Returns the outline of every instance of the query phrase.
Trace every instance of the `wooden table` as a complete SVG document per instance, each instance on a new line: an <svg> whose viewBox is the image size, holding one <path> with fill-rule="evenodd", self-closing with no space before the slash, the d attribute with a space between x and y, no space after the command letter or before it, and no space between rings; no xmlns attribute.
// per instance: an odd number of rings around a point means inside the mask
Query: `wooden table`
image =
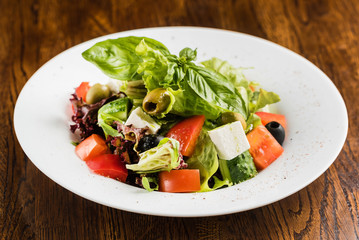
<svg viewBox="0 0 359 240"><path fill-rule="evenodd" d="M358 133L359 97L359 2L355 0L297 1L207 0L187 1L183 0L169 1L132 0L92 1L0 0L0 100L0 239L359 239L359 185L358 168L359 140ZM99 36L126 30L159 26L200 26L226 29L251 34L280 44L304 56L324 71L338 88L348 107L350 130L342 151L332 166L317 180L296 194L268 206L245 212L223 216L203 218L171 218L142 215L109 208L84 199L62 188L39 171L29 160L19 145L13 130L13 111L17 97L25 83L39 67L59 53L74 45Z"/></svg>

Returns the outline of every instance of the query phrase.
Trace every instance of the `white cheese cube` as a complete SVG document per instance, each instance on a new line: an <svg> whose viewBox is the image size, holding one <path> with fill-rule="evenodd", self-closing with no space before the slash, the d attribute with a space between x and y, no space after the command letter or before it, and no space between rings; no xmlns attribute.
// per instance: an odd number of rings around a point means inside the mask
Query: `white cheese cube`
<svg viewBox="0 0 359 240"><path fill-rule="evenodd" d="M136 109L132 111L125 124L126 125L130 125L131 123L133 127L138 128L143 128L147 126L149 127L149 131L151 134L155 134L160 128L160 125L156 123L154 119L153 119L147 114L143 111L141 107L137 107Z"/></svg>
<svg viewBox="0 0 359 240"><path fill-rule="evenodd" d="M121 86L123 85L123 81L119 80L113 79L110 78L108 82L107 81L107 85L111 91L111 92L115 93L119 93L120 91Z"/></svg>
<svg viewBox="0 0 359 240"><path fill-rule="evenodd" d="M223 160L230 160L236 157L249 149L250 147L249 143L240 121L238 121L219 127L208 132L210 137L216 148L218 153L219 158Z"/></svg>

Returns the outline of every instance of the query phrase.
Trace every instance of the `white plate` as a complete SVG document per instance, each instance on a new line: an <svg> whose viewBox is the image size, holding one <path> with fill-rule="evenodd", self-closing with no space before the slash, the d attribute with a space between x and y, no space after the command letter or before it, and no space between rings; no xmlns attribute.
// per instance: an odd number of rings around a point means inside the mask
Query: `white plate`
<svg viewBox="0 0 359 240"><path fill-rule="evenodd" d="M219 215L243 211L263 206L287 197L305 187L327 170L339 154L346 138L348 127L347 111L343 99L329 78L309 61L287 49L268 41L244 34L222 30L192 27L166 27L135 30L118 33L91 40L71 48L55 57L39 69L26 84L18 98L14 115L14 126L19 141L24 151L34 164L46 175L60 185L78 195L104 205L128 211L152 215L189 217ZM117 38L131 35L151 37L164 43L172 53L177 54L184 47L197 48L199 61L215 56L228 61L235 66L254 67L244 73L247 77L262 84L265 89L278 93L282 100L278 105L278 111L287 116L288 132L284 145L285 153L256 177L243 183L227 188L207 193L175 194L156 192L149 192L117 181L90 173L85 163L78 159L74 152L69 129L70 111L69 98L81 81L101 82L109 79L93 65L82 58L81 53L97 42L111 38Z"/></svg>

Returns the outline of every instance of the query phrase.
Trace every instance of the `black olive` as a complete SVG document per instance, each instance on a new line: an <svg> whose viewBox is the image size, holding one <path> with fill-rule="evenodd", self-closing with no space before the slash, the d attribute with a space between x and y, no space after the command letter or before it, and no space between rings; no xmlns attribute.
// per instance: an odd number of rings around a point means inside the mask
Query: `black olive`
<svg viewBox="0 0 359 240"><path fill-rule="evenodd" d="M277 141L280 145L282 145L284 141L285 137L285 130L281 124L277 122L273 121L265 125L265 126L267 129Z"/></svg>
<svg viewBox="0 0 359 240"><path fill-rule="evenodd" d="M146 135L141 138L138 144L137 149L140 153L148 150L157 146L159 143L164 137L160 135L150 134L151 135Z"/></svg>

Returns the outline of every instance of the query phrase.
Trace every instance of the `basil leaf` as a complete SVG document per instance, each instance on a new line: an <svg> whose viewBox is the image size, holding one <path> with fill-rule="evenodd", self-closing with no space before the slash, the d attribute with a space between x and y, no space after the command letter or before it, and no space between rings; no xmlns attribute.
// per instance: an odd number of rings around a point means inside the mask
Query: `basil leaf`
<svg viewBox="0 0 359 240"><path fill-rule="evenodd" d="M179 61L182 63L184 63L196 60L197 56L197 49L193 50L190 48L185 48L181 50L179 54Z"/></svg>
<svg viewBox="0 0 359 240"><path fill-rule="evenodd" d="M197 95L188 84L185 80L181 85L182 85L181 89L176 90L176 91L170 88L168 90L175 96L175 101L172 107L171 113L175 114L180 116L187 117L195 115L205 115L206 119L214 120L218 118L223 111L222 109L215 105L209 103Z"/></svg>
<svg viewBox="0 0 359 240"><path fill-rule="evenodd" d="M242 96L246 106L247 112L249 112L249 100L252 99L253 92L250 86L255 86L259 85L257 83L248 81L242 71L246 69L246 68L241 67L235 68L237 67L234 67L226 61L214 57L209 60L200 63L202 64L207 68L209 68L221 74L234 84L234 85L239 91Z"/></svg>
<svg viewBox="0 0 359 240"><path fill-rule="evenodd" d="M246 120L248 114L247 111L246 103L243 97L230 81L222 75L217 73L213 70L198 66L194 65L189 65L187 71L186 76L186 80L188 84L196 94L204 100L208 102L208 104L215 105L222 109L240 113Z"/></svg>
<svg viewBox="0 0 359 240"><path fill-rule="evenodd" d="M134 79L138 80L141 79L138 75L137 72L139 65L142 61L141 57L137 55L135 50L139 43L144 40L148 46L159 51L164 54L170 54L167 48L161 43L153 39L148 38L144 37L136 37L132 36L130 37L126 37L115 39L110 39L97 43L93 46L87 50L82 53L82 56L88 61L94 64L104 72L108 76L112 78L127 81Z"/></svg>

